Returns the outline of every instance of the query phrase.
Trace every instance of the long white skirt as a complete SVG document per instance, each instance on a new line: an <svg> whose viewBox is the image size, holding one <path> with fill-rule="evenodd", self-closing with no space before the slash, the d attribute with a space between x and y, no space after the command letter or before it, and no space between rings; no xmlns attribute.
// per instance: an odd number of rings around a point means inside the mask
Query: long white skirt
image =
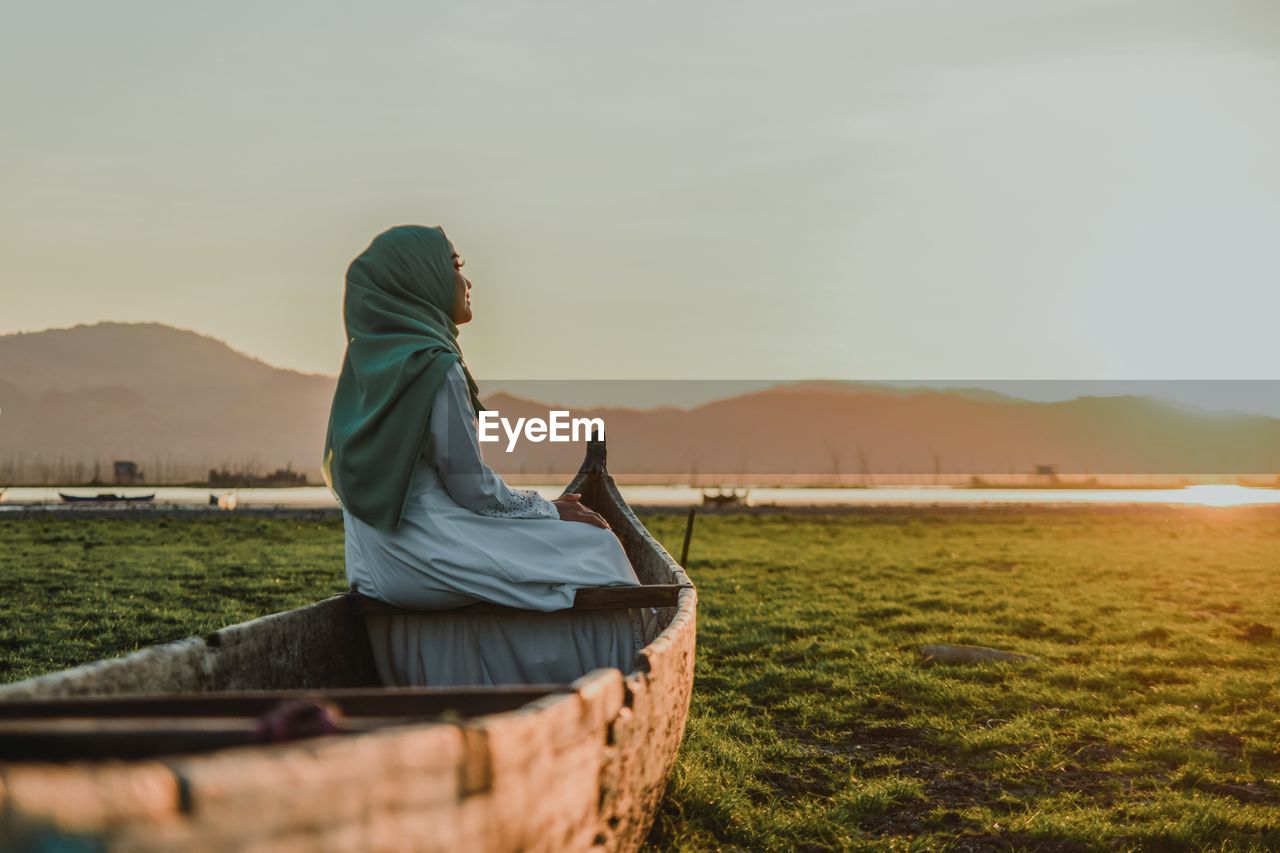
<svg viewBox="0 0 1280 853"><path fill-rule="evenodd" d="M515 519L484 516L455 504L429 463L420 460L400 527L390 534L375 529L344 510L347 579L359 592L396 606L421 610L446 610L481 601L541 612L514 614L465 614L442 612L421 615L372 617L366 621L379 675L388 686L441 686L566 683L600 666L631 670L637 652L655 632L653 611L569 611L578 588L640 584L614 533L587 524L550 519Z"/></svg>

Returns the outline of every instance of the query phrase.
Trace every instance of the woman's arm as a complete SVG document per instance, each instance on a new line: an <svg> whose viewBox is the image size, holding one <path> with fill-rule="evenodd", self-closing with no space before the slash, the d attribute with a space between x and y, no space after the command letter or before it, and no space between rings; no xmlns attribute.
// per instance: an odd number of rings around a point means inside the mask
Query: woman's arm
<svg viewBox="0 0 1280 853"><path fill-rule="evenodd" d="M555 506L532 490L513 490L483 461L479 447L476 425L465 378L460 367L455 365L448 373L434 400L430 416L427 454L450 495L459 505L479 514L507 518L541 518L558 519L560 515Z"/></svg>

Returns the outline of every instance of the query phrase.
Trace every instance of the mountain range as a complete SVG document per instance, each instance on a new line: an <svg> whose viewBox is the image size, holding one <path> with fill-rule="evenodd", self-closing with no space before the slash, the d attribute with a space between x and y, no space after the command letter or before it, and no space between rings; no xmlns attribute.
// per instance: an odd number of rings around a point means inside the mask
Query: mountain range
<svg viewBox="0 0 1280 853"><path fill-rule="evenodd" d="M866 383L796 382L687 407L573 409L574 416L605 419L612 472L668 482L736 475L759 481L792 478L854 481L908 476L1027 474L1037 466L1052 466L1061 474L1197 473L1273 475L1280 470L1280 419L1256 415L1210 413L1149 396L1086 397L1055 403L1032 402L979 389L898 388ZM0 336L0 482L85 479L97 464L108 480L111 460L137 460L151 482L202 479L211 467L266 471L288 466L316 481L335 377L276 368L207 336L154 323L93 325ZM583 449L577 445L523 442L509 455L504 443L484 446L487 460L501 472L554 483L576 468ZM506 418L547 416L548 404L500 392L484 400Z"/></svg>

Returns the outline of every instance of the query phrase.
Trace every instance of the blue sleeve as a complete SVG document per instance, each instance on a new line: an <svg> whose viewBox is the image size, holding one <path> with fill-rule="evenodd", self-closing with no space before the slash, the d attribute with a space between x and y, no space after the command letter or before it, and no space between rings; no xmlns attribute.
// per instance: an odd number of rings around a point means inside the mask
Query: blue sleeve
<svg viewBox="0 0 1280 853"><path fill-rule="evenodd" d="M426 454L453 500L461 506L479 514L496 517L534 519L559 519L555 505L532 490L512 490L483 460L479 445L476 417L472 407L465 377L460 366L454 364L437 392L431 409Z"/></svg>

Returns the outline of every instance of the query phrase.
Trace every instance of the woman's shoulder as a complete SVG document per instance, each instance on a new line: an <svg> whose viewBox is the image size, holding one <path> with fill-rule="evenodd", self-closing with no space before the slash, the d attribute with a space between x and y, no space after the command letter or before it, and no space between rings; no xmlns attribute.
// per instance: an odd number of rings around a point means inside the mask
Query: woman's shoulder
<svg viewBox="0 0 1280 853"><path fill-rule="evenodd" d="M456 360L447 369L435 393L435 401L451 408L465 403L464 408L470 410L470 392L465 371L460 360Z"/></svg>
<svg viewBox="0 0 1280 853"><path fill-rule="evenodd" d="M444 380L441 384L440 393L455 396L469 397L469 388L466 378L466 374L460 360L455 360L448 368L444 375Z"/></svg>
<svg viewBox="0 0 1280 853"><path fill-rule="evenodd" d="M461 359L455 359L446 372L446 378L450 381L461 382L465 384L466 380L466 376Z"/></svg>

